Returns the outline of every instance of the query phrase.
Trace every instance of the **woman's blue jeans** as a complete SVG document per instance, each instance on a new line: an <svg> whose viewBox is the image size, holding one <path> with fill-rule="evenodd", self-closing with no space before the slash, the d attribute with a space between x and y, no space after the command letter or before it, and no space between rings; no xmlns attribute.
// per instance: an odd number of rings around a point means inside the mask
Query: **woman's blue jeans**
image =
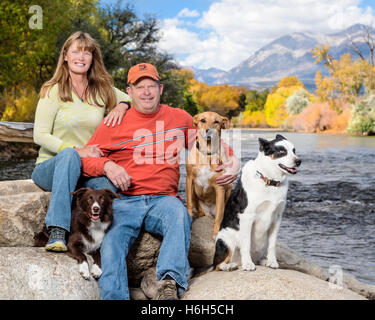
<svg viewBox="0 0 375 320"><path fill-rule="evenodd" d="M38 186L47 191L51 191L51 198L45 221L47 227L56 226L63 228L70 232L71 208L72 196L69 194L74 191L81 173L81 160L77 151L72 148L66 148L53 157L39 164L37 164L33 171L31 178Z"/></svg>
<svg viewBox="0 0 375 320"><path fill-rule="evenodd" d="M115 199L113 203L114 217L114 222L111 228L105 236L102 243L101 250L102 275L99 279L101 298L114 300L121 299L128 300L129 296L126 257L134 240L138 237L142 224L147 232L155 233L163 236L162 242L156 268L157 280L163 279L166 275L170 275L178 284L178 293L182 294L188 287L189 266L188 255L190 242L191 218L182 202L178 198L171 196L151 196L147 195L133 196L121 195L122 199Z"/></svg>
<svg viewBox="0 0 375 320"><path fill-rule="evenodd" d="M45 221L47 228L51 226L58 226L70 232L71 210L72 196L69 194L75 190L81 174L81 160L77 151L72 148L66 148L53 157L41 163L37 164L33 171L31 178L38 186L47 191L51 191L51 198ZM104 176L99 178L87 179L82 180L82 186L89 187L94 189L109 188L116 191L114 185Z"/></svg>

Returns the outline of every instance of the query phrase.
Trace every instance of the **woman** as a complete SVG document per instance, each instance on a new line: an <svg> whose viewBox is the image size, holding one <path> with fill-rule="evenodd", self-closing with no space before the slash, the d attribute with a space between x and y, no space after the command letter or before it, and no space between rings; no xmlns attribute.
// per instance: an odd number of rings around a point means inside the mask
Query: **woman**
<svg viewBox="0 0 375 320"><path fill-rule="evenodd" d="M128 107L129 96L113 87L111 77L105 69L99 45L88 33L76 32L67 39L62 48L54 76L42 86L40 93L40 99L36 110L34 128L34 142L41 146L32 177L33 181L43 189L51 191L51 199L45 221L50 234L45 249L49 251L63 252L67 251L65 236L70 229L71 207L71 198L70 193L75 190L81 171L81 157L99 157L103 155L97 145L84 146L88 141L102 120L106 111L115 107L104 120L107 125L120 123Z"/></svg>

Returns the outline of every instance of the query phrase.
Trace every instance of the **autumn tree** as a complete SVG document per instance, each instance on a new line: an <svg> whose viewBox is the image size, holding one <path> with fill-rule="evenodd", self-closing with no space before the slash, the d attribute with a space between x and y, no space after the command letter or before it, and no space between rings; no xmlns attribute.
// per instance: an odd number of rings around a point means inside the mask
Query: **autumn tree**
<svg viewBox="0 0 375 320"><path fill-rule="evenodd" d="M239 106L239 99L240 95L244 92L244 88L240 88L232 86L226 85L216 85L210 86L205 83L194 80L190 82L189 90L192 94L194 99L197 103L198 108L198 112L211 111L216 112L222 115L228 115L229 112L238 108Z"/></svg>
<svg viewBox="0 0 375 320"><path fill-rule="evenodd" d="M289 115L295 115L300 113L307 105L311 103L311 101L309 101L309 94L305 89L301 88L293 93L290 97L287 98L286 103L286 110Z"/></svg>
<svg viewBox="0 0 375 320"><path fill-rule="evenodd" d="M165 87L162 102L167 103L175 107L183 107L186 103L190 104L190 109L194 112L193 100L186 93L185 78L172 72L177 68L170 55L156 50L159 39L159 27L157 19L151 14L142 19L138 18L132 6L128 5L124 7L116 6L104 8L98 7L98 0L62 0L58 1L42 0L38 1L38 5L42 8L42 16L43 20L42 29L33 29L29 27L28 21L31 16L28 12L29 8L34 2L28 0L22 1L0 0L0 119L5 111L5 120L19 119L19 115L23 115L28 120L33 118L36 106L33 102L42 84L47 80L51 78L55 70L61 47L69 35L78 30L91 34L100 44L105 65L114 80L116 87L124 91L127 83L127 72L131 66L140 62L149 62L154 64L158 70ZM30 99L19 99L25 94L30 95Z"/></svg>
<svg viewBox="0 0 375 320"><path fill-rule="evenodd" d="M352 112L351 117L348 128L348 131L352 133L360 133L366 135L375 133L375 95L367 95L352 105Z"/></svg>
<svg viewBox="0 0 375 320"><path fill-rule="evenodd" d="M251 112L264 110L264 106L266 102L267 97L269 93L269 89L266 89L262 91L254 90L250 90L246 95L246 110Z"/></svg>
<svg viewBox="0 0 375 320"><path fill-rule="evenodd" d="M295 92L299 90L304 87L303 83L299 81L297 77L288 77L281 79L276 88L267 97L264 109L265 115L266 120L269 126L274 127L279 127L283 125L285 121L289 116L287 112L285 103L287 99Z"/></svg>
<svg viewBox="0 0 375 320"><path fill-rule="evenodd" d="M317 90L317 94L321 101L332 101L338 98L343 98L350 101L354 101L354 99L360 95L363 86L366 86L366 89L372 91L375 87L375 69L371 66L367 60L359 59L353 61L351 56L348 52L342 55L339 60L333 58L333 57L329 52L329 45L319 45L313 51L313 56L316 58L315 63L323 62L329 70L330 76L322 76L321 72L317 72L315 79Z"/></svg>
<svg viewBox="0 0 375 320"><path fill-rule="evenodd" d="M362 43L366 44L367 47L369 51L369 62L373 68L374 66L375 68L375 30L369 25L363 25L361 26L362 32ZM361 51L359 46L358 44L353 38L350 34L347 34L347 37L350 43L351 44L346 46L350 49L353 49L355 53L359 56L360 59L365 60L366 60L365 55L365 53Z"/></svg>

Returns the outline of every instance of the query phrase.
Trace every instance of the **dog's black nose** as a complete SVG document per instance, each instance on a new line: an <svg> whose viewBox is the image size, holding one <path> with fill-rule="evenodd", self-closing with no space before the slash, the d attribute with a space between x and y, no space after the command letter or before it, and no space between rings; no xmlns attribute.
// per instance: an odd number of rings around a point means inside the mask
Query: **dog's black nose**
<svg viewBox="0 0 375 320"><path fill-rule="evenodd" d="M100 209L100 208L96 206L94 207L93 207L92 211L93 209L93 212L97 213Z"/></svg>
<svg viewBox="0 0 375 320"><path fill-rule="evenodd" d="M302 161L299 159L297 159L295 160L296 166L300 166L300 165Z"/></svg>

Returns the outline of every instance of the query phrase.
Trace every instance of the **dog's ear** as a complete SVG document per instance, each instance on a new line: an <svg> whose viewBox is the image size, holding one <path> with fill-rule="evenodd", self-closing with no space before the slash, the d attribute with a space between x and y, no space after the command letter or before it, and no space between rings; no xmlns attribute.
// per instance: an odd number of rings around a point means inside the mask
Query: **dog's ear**
<svg viewBox="0 0 375 320"><path fill-rule="evenodd" d="M230 127L230 120L226 117L222 117L222 121L221 126L222 129L229 129Z"/></svg>
<svg viewBox="0 0 375 320"><path fill-rule="evenodd" d="M197 127L199 122L199 114L198 114L194 116L193 119L193 127Z"/></svg>
<svg viewBox="0 0 375 320"><path fill-rule="evenodd" d="M276 135L276 140L287 140L285 137L279 134Z"/></svg>
<svg viewBox="0 0 375 320"><path fill-rule="evenodd" d="M269 141L265 139L261 138L257 139L259 140L260 148L259 150L263 152L266 152L264 151L268 150L269 145Z"/></svg>
<svg viewBox="0 0 375 320"><path fill-rule="evenodd" d="M116 193L109 189L102 189L102 191L106 194L112 199L117 198L121 199L121 197Z"/></svg>
<svg viewBox="0 0 375 320"><path fill-rule="evenodd" d="M81 188L69 194L72 195L73 195L77 197L78 198L80 198L86 191L93 190L89 188Z"/></svg>

